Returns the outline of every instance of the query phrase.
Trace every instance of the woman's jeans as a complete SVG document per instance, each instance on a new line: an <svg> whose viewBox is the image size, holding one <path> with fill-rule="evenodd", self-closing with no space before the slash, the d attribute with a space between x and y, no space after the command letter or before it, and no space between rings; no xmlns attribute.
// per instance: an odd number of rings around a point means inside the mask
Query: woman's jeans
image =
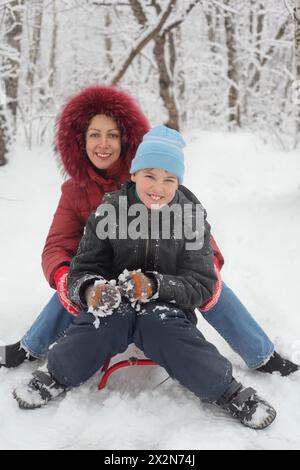
<svg viewBox="0 0 300 470"><path fill-rule="evenodd" d="M252 317L245 307L239 300L232 290L223 282L221 295L215 307L202 315L208 323L217 330L220 335L225 339L234 351L240 355L249 368L258 368L266 362L272 354L274 350L274 346L268 337ZM56 293L55 293L49 302L44 308L29 330L22 339L21 343L30 354L38 359L42 359L46 357L51 344L55 343L58 339L64 335L68 327L72 324L75 317L68 313L61 304Z"/></svg>

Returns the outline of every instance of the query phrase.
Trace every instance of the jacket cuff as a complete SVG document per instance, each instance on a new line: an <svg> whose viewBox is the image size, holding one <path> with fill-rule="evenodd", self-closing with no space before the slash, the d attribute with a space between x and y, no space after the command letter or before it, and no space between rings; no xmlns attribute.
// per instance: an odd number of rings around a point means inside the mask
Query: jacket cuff
<svg viewBox="0 0 300 470"><path fill-rule="evenodd" d="M61 266L61 267L57 269L54 273L53 277L56 288L57 286L59 281L62 276L63 275L69 272L69 266Z"/></svg>
<svg viewBox="0 0 300 470"><path fill-rule="evenodd" d="M155 271L146 271L145 274L150 280L154 288L153 292L154 292L152 296L149 300L159 299L160 280L159 273Z"/></svg>
<svg viewBox="0 0 300 470"><path fill-rule="evenodd" d="M217 277L217 283L216 283L214 292L211 298L198 309L203 313L205 313L211 310L217 303L220 297L222 289L222 281L221 276L219 270L219 266L217 266L215 261L215 273Z"/></svg>
<svg viewBox="0 0 300 470"><path fill-rule="evenodd" d="M69 290L70 297L72 301L83 309L85 310L88 308L85 296L86 289L91 285L93 285L95 281L102 280L106 281L103 277L99 276L91 275L86 275L81 278L77 280L74 284Z"/></svg>

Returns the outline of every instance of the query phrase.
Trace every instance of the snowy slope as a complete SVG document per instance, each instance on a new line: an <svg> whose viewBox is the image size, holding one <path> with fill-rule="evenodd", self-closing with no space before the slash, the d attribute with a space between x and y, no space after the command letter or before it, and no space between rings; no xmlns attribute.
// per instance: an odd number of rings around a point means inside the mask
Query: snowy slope
<svg viewBox="0 0 300 470"><path fill-rule="evenodd" d="M300 373L288 378L262 375L249 371L240 359L201 317L198 327L233 362L235 376L246 384L254 387L274 405L279 415L272 426L265 431L255 432L229 419L225 415L199 403L194 396L170 380L157 388L152 388L166 376L160 368L133 368L115 373L105 391L97 392L97 376L79 389L73 391L62 401L52 403L46 408L32 412L20 411L10 394L15 385L28 378L35 365L27 364L14 371L0 370L0 449L222 449L300 449ZM247 134L228 135L191 131L188 136L186 185L196 193L206 208L213 232L226 258L223 277L236 292L275 342L277 349L300 363L300 300L299 277L300 251L297 244L300 237L300 152L283 153L264 146L254 137ZM43 277L40 266L40 254L59 196L61 179L58 173L51 148L35 148L31 153L20 144L10 164L0 170L0 317L1 321L0 340L10 342L18 340L28 327L52 293Z"/></svg>

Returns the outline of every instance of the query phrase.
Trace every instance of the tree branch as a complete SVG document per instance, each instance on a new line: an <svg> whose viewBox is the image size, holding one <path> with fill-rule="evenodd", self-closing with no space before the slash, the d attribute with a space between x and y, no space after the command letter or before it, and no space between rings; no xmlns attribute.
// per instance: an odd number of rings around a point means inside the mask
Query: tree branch
<svg viewBox="0 0 300 470"><path fill-rule="evenodd" d="M149 42L159 33L166 21L170 15L175 5L177 0L170 0L168 5L165 11L161 16L156 27L146 34L142 38L138 43L131 51L121 66L119 71L116 73L111 82L115 86L122 78L126 72L130 65L134 59Z"/></svg>

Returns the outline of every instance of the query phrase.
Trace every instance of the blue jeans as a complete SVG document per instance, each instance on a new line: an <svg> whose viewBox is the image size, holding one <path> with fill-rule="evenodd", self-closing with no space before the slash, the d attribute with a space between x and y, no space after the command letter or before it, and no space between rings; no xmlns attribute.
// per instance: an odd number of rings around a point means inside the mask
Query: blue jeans
<svg viewBox="0 0 300 470"><path fill-rule="evenodd" d="M70 314L62 305L59 300L57 293L55 293L36 319L30 328L20 341L22 345L30 354L38 359L43 359L47 356L50 346L57 341L60 337L64 336L66 330L72 323L75 317Z"/></svg>
<svg viewBox="0 0 300 470"><path fill-rule="evenodd" d="M218 302L215 307L208 312L202 315L210 323L228 343L234 351L238 353L250 368L257 368L266 362L274 350L274 346L272 342L253 318L231 289L223 282L222 291ZM29 330L22 339L21 343L30 354L38 359L42 359L46 357L50 346L65 334L68 327L73 323L74 317L65 310L60 303L56 292L48 303L44 308Z"/></svg>
<svg viewBox="0 0 300 470"><path fill-rule="evenodd" d="M202 314L205 319L227 342L234 351L240 355L249 368L258 368L266 362L272 354L274 350L274 345L265 333L231 289L222 281L222 291L219 299L216 305L209 311Z"/></svg>

